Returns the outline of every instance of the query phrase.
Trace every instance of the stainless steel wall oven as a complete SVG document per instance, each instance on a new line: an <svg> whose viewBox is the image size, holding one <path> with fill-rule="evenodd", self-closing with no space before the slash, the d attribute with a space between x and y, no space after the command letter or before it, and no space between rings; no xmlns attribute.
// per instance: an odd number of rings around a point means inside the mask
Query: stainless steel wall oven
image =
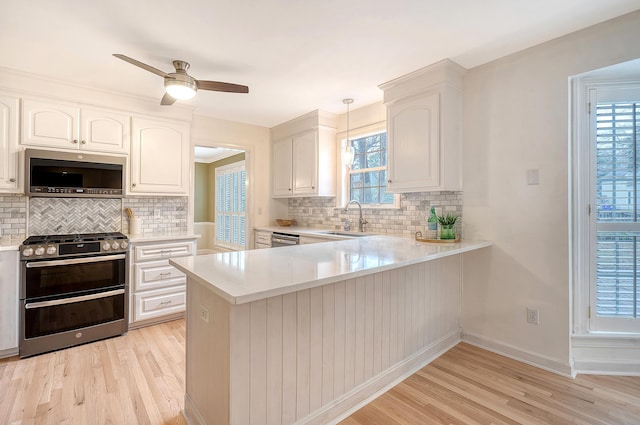
<svg viewBox="0 0 640 425"><path fill-rule="evenodd" d="M33 236L24 241L21 247L20 330L19 351L20 358L126 333L128 325L128 239L120 233L97 233L99 234Z"/></svg>

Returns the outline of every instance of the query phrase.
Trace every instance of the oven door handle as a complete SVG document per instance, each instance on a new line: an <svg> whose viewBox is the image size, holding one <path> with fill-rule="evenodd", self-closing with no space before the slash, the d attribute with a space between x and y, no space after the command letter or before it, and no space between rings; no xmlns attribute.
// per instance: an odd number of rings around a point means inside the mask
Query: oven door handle
<svg viewBox="0 0 640 425"><path fill-rule="evenodd" d="M115 255L99 256L92 257L74 258L70 259L56 260L45 261L31 262L26 262L26 268L38 268L54 266L65 265L81 264L86 263L91 263L114 260L125 259L127 255L123 254L119 254Z"/></svg>
<svg viewBox="0 0 640 425"><path fill-rule="evenodd" d="M32 309L53 306L61 305L92 300L123 294L125 293L125 289L119 289L117 290L107 291L94 294L54 300L38 302L28 303L25 304L25 309Z"/></svg>

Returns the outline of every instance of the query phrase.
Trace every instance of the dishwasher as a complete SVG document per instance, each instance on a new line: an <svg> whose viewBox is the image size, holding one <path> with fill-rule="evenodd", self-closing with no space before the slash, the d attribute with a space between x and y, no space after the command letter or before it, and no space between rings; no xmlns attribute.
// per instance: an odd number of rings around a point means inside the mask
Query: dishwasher
<svg viewBox="0 0 640 425"><path fill-rule="evenodd" d="M299 235L286 234L286 233L273 232L271 238L271 247L280 247L294 245L299 245L300 241Z"/></svg>

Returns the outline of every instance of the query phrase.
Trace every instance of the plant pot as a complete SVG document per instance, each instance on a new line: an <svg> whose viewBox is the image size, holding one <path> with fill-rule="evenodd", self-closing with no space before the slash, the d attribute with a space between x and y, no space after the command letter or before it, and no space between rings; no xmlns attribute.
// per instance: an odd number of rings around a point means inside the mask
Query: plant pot
<svg viewBox="0 0 640 425"><path fill-rule="evenodd" d="M441 225L440 238L444 240L455 239L456 237L455 224L451 224L453 225Z"/></svg>

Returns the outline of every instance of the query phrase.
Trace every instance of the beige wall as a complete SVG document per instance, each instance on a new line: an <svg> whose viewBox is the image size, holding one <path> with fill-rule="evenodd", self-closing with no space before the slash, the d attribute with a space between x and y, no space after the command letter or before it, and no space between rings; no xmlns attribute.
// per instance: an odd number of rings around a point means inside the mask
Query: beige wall
<svg viewBox="0 0 640 425"><path fill-rule="evenodd" d="M465 76L464 97L464 221L466 237L470 239L489 239L495 242L494 248L466 255L464 263L464 292L462 325L465 333L481 343L518 354L537 356L536 360L567 373L570 362L570 338L569 211L569 77L581 73L640 57L640 11L622 17L569 35L470 70ZM526 323L526 306L538 308L540 324L536 326ZM526 185L527 169L539 169L540 185Z"/></svg>

